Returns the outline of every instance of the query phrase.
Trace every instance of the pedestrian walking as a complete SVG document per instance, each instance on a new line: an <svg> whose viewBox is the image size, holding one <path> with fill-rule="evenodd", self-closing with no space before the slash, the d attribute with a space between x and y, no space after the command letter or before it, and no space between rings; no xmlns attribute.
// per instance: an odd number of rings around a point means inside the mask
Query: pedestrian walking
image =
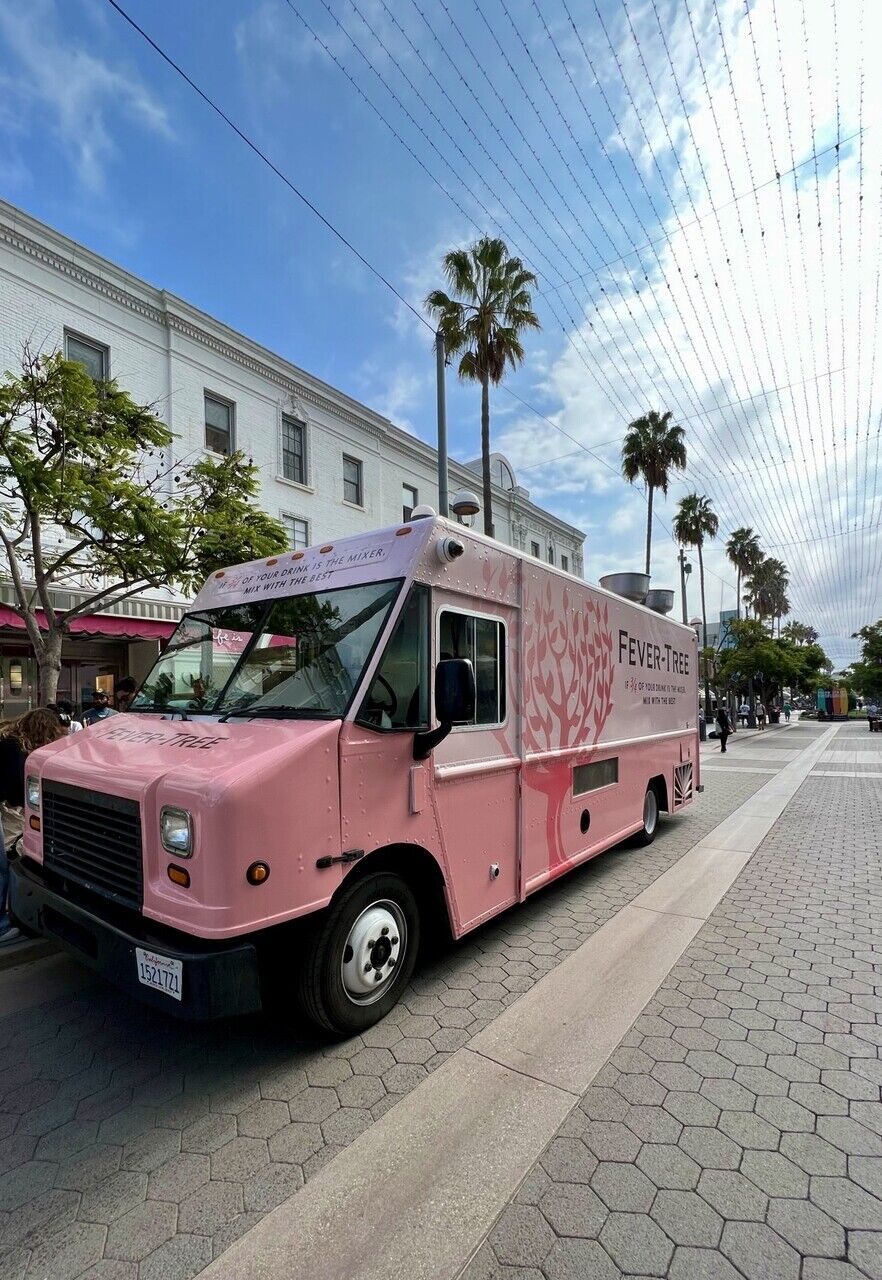
<svg viewBox="0 0 882 1280"><path fill-rule="evenodd" d="M99 689L94 692L92 705L85 713L83 717L84 725L88 727L104 719L117 714L116 710L110 706L109 697L105 691Z"/></svg>
<svg viewBox="0 0 882 1280"><path fill-rule="evenodd" d="M47 708L39 708L25 713L19 717L0 726L0 947L20 938L20 930L13 925L8 911L9 856L22 833L26 759L31 752L64 736L65 731L57 714Z"/></svg>
<svg viewBox="0 0 882 1280"><path fill-rule="evenodd" d="M760 730L765 730L766 726L767 713L765 704L762 702L757 702L757 712L756 716L757 720L757 728Z"/></svg>
<svg viewBox="0 0 882 1280"><path fill-rule="evenodd" d="M785 701L783 707L785 722L789 723L791 716L792 707L790 701Z"/></svg>
<svg viewBox="0 0 882 1280"><path fill-rule="evenodd" d="M750 711L749 704L743 700L738 709L738 716L741 722L742 727L746 727L749 717Z"/></svg>
<svg viewBox="0 0 882 1280"><path fill-rule="evenodd" d="M726 753L727 748L726 745L731 732L731 726L728 713L725 705L721 702L718 707L716 719L718 727L721 744L721 753Z"/></svg>

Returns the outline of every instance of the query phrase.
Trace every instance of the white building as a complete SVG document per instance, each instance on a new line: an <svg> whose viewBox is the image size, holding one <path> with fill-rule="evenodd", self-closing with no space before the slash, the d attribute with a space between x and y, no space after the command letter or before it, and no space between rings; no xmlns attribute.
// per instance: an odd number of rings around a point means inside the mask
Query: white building
<svg viewBox="0 0 882 1280"><path fill-rule="evenodd" d="M285 523L294 547L404 520L417 503L437 504L436 451L377 413L173 295L143 281L12 206L0 200L0 369L16 369L24 340L82 361L96 377L112 377L139 402L152 404L176 436L174 456L188 459L239 448L259 465L262 507ZM84 631L68 644L60 694L77 702L99 683L109 688L126 671L140 676L182 612L183 601L169 592L126 601L108 614L84 621ZM532 503L505 457L493 455L494 521L498 538L582 576L584 533ZM0 584L0 715L12 715L36 702L36 671L19 618L8 608L13 599L8 576ZM480 490L480 464L450 463L450 489Z"/></svg>

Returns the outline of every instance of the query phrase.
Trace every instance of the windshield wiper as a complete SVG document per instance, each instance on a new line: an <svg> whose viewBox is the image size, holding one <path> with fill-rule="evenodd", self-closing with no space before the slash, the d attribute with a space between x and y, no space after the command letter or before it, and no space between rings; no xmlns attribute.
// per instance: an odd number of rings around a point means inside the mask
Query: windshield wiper
<svg viewBox="0 0 882 1280"><path fill-rule="evenodd" d="M235 716L275 719L291 719L295 718L316 719L335 718L331 713L286 706L274 706L270 707L240 707L231 709L219 717L220 724Z"/></svg>

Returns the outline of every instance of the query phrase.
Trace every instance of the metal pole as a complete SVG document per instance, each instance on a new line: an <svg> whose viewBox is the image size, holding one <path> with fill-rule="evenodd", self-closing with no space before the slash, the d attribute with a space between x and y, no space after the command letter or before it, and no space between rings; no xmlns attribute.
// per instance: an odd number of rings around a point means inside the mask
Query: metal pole
<svg viewBox="0 0 882 1280"><path fill-rule="evenodd" d="M439 512L441 516L447 517L449 513L447 429L446 415L445 364L445 350L443 337L439 328L436 335L437 425L437 449Z"/></svg>
<svg viewBox="0 0 882 1280"><path fill-rule="evenodd" d="M686 590L685 555L684 549L681 548L678 555L680 571L681 589L682 611L682 619L683 623L688 625L688 620Z"/></svg>

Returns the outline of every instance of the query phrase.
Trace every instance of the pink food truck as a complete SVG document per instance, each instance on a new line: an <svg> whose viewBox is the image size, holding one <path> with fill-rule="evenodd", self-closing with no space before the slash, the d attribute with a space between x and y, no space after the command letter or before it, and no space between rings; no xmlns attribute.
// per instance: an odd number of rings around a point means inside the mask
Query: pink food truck
<svg viewBox="0 0 882 1280"><path fill-rule="evenodd" d="M441 920L456 939L622 839L653 840L661 812L679 812L699 788L696 636L690 629L452 522L430 515L403 525L215 572L207 582L138 692L130 711L33 753L27 765L24 855L12 867L11 905L16 917L145 1001L186 1018L211 1018L254 1011L271 1004L295 1020L303 1014L339 1035L358 1032L388 1013L409 981L422 937Z"/></svg>

